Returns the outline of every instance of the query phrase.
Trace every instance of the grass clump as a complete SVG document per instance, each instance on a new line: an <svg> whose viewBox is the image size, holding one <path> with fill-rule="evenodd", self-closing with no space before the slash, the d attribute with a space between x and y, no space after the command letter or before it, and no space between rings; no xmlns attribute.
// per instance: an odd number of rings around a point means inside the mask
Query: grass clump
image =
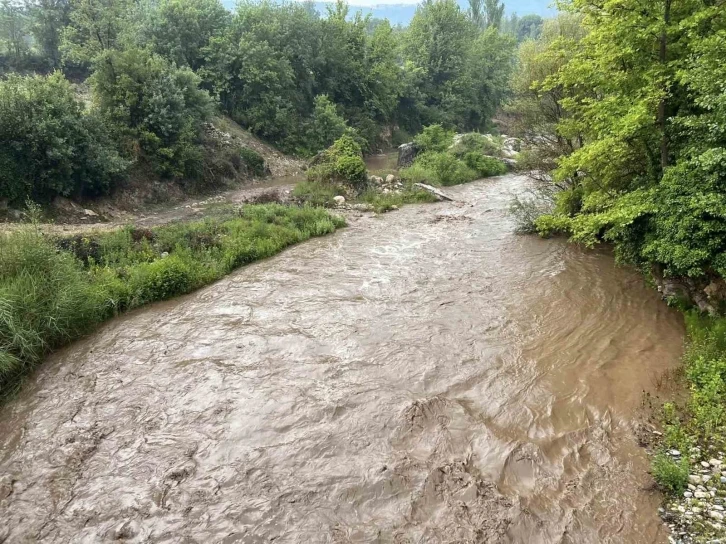
<svg viewBox="0 0 726 544"><path fill-rule="evenodd" d="M367 190L358 197L360 201L371 205L376 213L383 213L400 207L406 204L434 202L438 199L429 192L411 187L410 187L400 192L382 193L372 190Z"/></svg>
<svg viewBox="0 0 726 544"><path fill-rule="evenodd" d="M122 311L189 292L220 278L238 266L273 255L290 245L331 232L344 225L344 220L318 208L267 204L245 206L235 217L215 219L194 223L169 225L149 230L131 227L108 233L62 240L50 239L33 226L0 238L0 399L13 393L24 378L48 352L86 333L101 322Z"/></svg>
<svg viewBox="0 0 726 544"><path fill-rule="evenodd" d="M331 207L335 206L334 197L343 194L344 189L335 184L317 181L299 182L292 191L292 195L297 201L320 207Z"/></svg>

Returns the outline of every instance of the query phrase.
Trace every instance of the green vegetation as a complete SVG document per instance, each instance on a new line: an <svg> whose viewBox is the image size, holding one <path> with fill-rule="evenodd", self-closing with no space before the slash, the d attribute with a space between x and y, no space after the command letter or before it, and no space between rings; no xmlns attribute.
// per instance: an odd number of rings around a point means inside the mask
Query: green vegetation
<svg viewBox="0 0 726 544"><path fill-rule="evenodd" d="M663 453L659 453L654 458L652 462L652 475L660 487L677 496L681 494L686 487L688 481L689 469L688 463L684 458L678 461Z"/></svg>
<svg viewBox="0 0 726 544"><path fill-rule="evenodd" d="M501 143L496 139L473 133L463 135L454 143L454 131L446 130L440 125L430 125L414 138L414 142L420 151L411 166L401 171L401 177L412 183L421 182L444 186L455 185L486 177L505 174L507 170L505 164L497 158L486 153L501 154Z"/></svg>
<svg viewBox="0 0 726 544"><path fill-rule="evenodd" d="M367 190L358 197L358 201L370 204L375 212L382 213L399 208L406 204L433 202L437 200L435 196L426 191L412 187L410 184L399 192L382 193L374 190Z"/></svg>
<svg viewBox="0 0 726 544"><path fill-rule="evenodd" d="M360 146L351 134L345 134L338 139L327 149L320 153L307 173L307 177L309 181L325 183L346 183L356 190L362 189L367 184L367 173Z"/></svg>
<svg viewBox="0 0 726 544"><path fill-rule="evenodd" d="M0 55L2 72L59 73L5 81L0 88L0 132L13 164L0 163L3 177L12 180L13 187L0 189L13 205L22 204L28 196L46 201L59 194L97 194L110 191L129 173L134 180L144 178L213 183L236 162L224 147L205 144L205 124L217 110L285 152L311 157L348 134L365 153L388 147L428 125L439 123L448 130L489 130L494 113L507 92L517 40L502 29L501 4L495 0L482 5L479 14L465 12L452 0L423 3L407 30L352 13L342 1L322 16L303 3L242 2L229 13L218 0L164 0L140 3L129 0L71 0L60 2L19 1L0 3ZM341 157L330 176L363 177L359 160ZM240 151L247 171L259 176L264 170ZM58 96L42 100L50 88L58 89ZM90 85L71 86L64 78L79 83L86 79Z"/></svg>
<svg viewBox="0 0 726 544"><path fill-rule="evenodd" d="M114 232L55 240L43 234L33 225L19 232L0 237L0 397L9 396L47 352L85 334L100 322L116 314L141 305L187 293L220 278L239 266L273 255L289 245L329 233L344 225L343 219L330 215L320 208L267 205L246 205L234 216L195 223L170 225L148 230L130 227Z"/></svg>
<svg viewBox="0 0 726 544"><path fill-rule="evenodd" d="M123 176L127 164L112 145L110 134L98 116L84 112L70 85L58 72L48 77L36 76L12 76L0 82L0 141L4 143L0 148L0 199L21 202L28 197L43 200L55 195L90 195L102 193L112 184Z"/></svg>

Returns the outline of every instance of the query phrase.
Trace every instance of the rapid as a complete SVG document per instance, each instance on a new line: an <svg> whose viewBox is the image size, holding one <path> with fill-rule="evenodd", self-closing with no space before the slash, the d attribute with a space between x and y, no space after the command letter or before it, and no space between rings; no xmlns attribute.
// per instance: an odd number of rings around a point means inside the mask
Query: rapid
<svg viewBox="0 0 726 544"><path fill-rule="evenodd" d="M684 336L682 321L635 272L615 265L607 250L586 251L562 240L516 235L508 209L512 194L524 188L526 179L510 175L446 189L458 202L414 205L377 217L364 214L334 235L313 240L249 266L193 294L131 312L50 357L14 400L0 410L0 541L15 542L321 542L419 543L440 542L593 543L667 542L667 530L656 513L661 496L653 490L647 456L634 435L645 393L657 394L659 380L678 365Z"/></svg>

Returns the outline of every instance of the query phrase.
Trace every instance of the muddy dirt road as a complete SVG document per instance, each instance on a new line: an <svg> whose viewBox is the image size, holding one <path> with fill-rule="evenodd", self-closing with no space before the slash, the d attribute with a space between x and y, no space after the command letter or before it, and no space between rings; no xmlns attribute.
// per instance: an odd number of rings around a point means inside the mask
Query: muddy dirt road
<svg viewBox="0 0 726 544"><path fill-rule="evenodd" d="M364 217L333 236L312 241L244 269L192 295L132 312L52 357L17 399L0 412L0 534L9 542L301 542L498 542L541 543L667 542L666 532L656 513L660 497L648 489L647 458L635 443L632 428L644 389L652 392L660 375L677 364L684 334L678 314L669 310L635 273L617 268L607 253L581 251L561 241L515 236L507 210L511 192L521 189L523 179L508 175L455 188L450 193L468 204L443 203L408 207L378 218Z"/></svg>

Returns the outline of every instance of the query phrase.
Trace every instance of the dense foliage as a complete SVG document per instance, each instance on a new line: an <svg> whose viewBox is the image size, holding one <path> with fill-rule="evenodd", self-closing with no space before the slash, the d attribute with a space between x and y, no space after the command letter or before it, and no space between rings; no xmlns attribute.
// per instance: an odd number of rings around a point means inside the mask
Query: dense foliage
<svg viewBox="0 0 726 544"><path fill-rule="evenodd" d="M488 0L466 13L452 0L422 3L408 29L394 28L387 22L352 13L342 1L322 15L302 3L242 2L231 13L217 0L162 0L141 3L128 0L27 0L0 3L0 49L3 71L44 72L57 68L75 83L90 75L91 98L78 104L75 115L88 124L98 118L117 143L115 151L129 162L149 165L148 171L170 178L198 178L204 169L201 126L215 106L247 129L285 151L313 157L344 134L352 135L364 153L385 148L435 122L458 131L488 129L497 107L506 94L513 63L517 32L505 32L500 1ZM10 198L54 194L45 189L33 188L26 191L14 190ZM96 176L97 191L109 187L109 175ZM59 193L68 193L68 181L55 179ZM46 85L41 77L25 81L25 86ZM71 86L63 94L70 97Z"/></svg>
<svg viewBox="0 0 726 544"><path fill-rule="evenodd" d="M604 239L615 243L620 258L647 267L653 266L667 276L687 276L703 281L726 274L726 123L726 67L722 60L726 52L726 11L722 2L660 0L638 9L623 9L630 1L601 1L594 3L574 0L570 8L581 17L585 33L576 47L559 40L554 46L544 45L546 52L567 51L566 56L545 54L534 60L545 75L529 86L558 97L559 110L552 133L570 144L558 160L554 177L566 190L559 195L556 213L539 219L542 232L567 231L578 241L591 245ZM555 67L547 63L556 58Z"/></svg>
<svg viewBox="0 0 726 544"><path fill-rule="evenodd" d="M0 200L21 201L27 197L42 200L57 194L65 195L96 194L104 191L115 181L121 177L127 164L118 154L102 121L95 113L88 114L76 97L72 88L59 72L48 77L38 76L12 76L0 82L0 148Z"/></svg>

